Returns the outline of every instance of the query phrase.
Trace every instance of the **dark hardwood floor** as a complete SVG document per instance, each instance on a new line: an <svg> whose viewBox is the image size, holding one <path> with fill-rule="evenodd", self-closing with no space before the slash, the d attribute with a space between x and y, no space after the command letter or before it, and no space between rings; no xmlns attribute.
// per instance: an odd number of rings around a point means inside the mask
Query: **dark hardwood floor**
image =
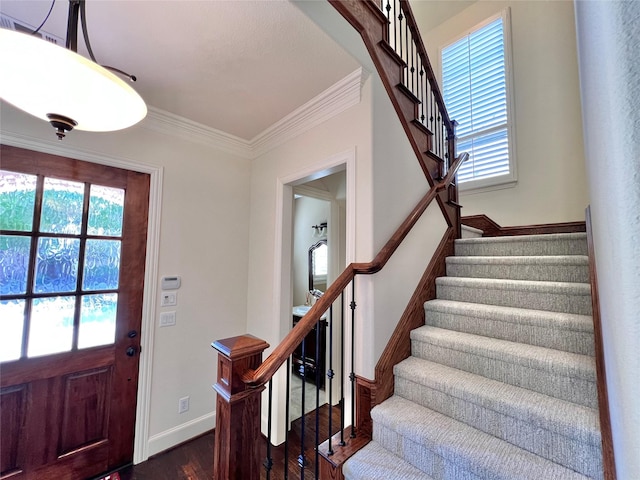
<svg viewBox="0 0 640 480"><path fill-rule="evenodd" d="M213 431L167 451L161 453L140 464L125 469L119 472L122 480L204 480L213 478L213 453L214 433ZM292 422L288 445L289 454L288 459L288 479L314 479L315 459L315 430L316 420L314 411L305 415L305 456L308 462L303 477L298 462L298 458L301 452L300 434L302 419L298 419ZM273 467L270 476L270 480L285 480L285 444L272 448ZM329 411L328 406L324 404L319 410L318 420L319 426L319 444L328 438L328 427ZM332 435L340 431L340 407L332 407ZM266 439L262 439L263 458L266 458ZM266 470L262 468L261 479L267 480Z"/></svg>

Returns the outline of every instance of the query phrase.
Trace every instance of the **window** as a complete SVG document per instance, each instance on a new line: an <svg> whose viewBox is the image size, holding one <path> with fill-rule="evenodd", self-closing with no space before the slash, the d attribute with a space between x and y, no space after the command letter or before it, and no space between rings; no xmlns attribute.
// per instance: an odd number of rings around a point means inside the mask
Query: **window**
<svg viewBox="0 0 640 480"><path fill-rule="evenodd" d="M516 181L513 141L511 131L510 97L508 49L508 10L498 17L494 17L442 49L442 80L444 100L451 118L459 122L456 131L458 139L457 152L469 152L470 158L460 169L457 177L462 189L477 188Z"/></svg>
<svg viewBox="0 0 640 480"><path fill-rule="evenodd" d="M114 343L116 326L124 201L124 189L5 170L0 170L0 279L0 362L15 360L26 357L35 357Z"/></svg>

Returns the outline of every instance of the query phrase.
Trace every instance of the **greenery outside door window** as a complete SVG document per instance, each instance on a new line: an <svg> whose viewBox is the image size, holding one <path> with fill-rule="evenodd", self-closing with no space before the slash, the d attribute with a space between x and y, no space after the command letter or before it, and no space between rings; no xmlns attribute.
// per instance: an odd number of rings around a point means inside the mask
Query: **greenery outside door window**
<svg viewBox="0 0 640 480"><path fill-rule="evenodd" d="M29 174L0 170L0 291L0 315L2 319L0 341L0 361L10 361L110 344L114 343L117 308L125 189Z"/></svg>

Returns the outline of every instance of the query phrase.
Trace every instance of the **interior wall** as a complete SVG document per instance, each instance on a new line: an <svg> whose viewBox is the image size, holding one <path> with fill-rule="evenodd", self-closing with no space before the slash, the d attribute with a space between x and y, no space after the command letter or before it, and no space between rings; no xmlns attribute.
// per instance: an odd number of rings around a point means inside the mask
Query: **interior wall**
<svg viewBox="0 0 640 480"><path fill-rule="evenodd" d="M584 158L573 1L513 1L478 1L430 31L423 31L424 42L437 75L440 76L440 48L483 21L508 7L511 11L515 142L518 182L514 187L461 193L462 215L486 214L503 226L534 224L584 220L584 209L589 201ZM429 1L416 10L418 25L429 25ZM457 11L457 2L449 2L452 11ZM442 2L438 2L441 15Z"/></svg>
<svg viewBox="0 0 640 480"><path fill-rule="evenodd" d="M640 2L577 1L576 6L587 167L589 181L593 236L596 258L604 354L617 475L619 479L640 479L640 386L638 382L640 375L640 298L637 291L640 281L640 163L640 68L638 25L640 21Z"/></svg>
<svg viewBox="0 0 640 480"><path fill-rule="evenodd" d="M141 346L153 356L148 433L149 437L148 454L153 454L214 427L215 393L211 387L216 379L216 356L209 344L215 340L245 333L247 300L247 258L249 231L249 161L206 146L182 140L138 126L124 131L101 134L73 131L60 143L50 125L3 104L1 131L3 143L10 137L38 144L41 150L64 154L65 150L94 153L127 162L152 165L163 169L162 201L158 265L158 276L179 275L182 279L182 286L177 292L178 303L177 307L160 307L160 298L156 299L157 312L176 310L176 326L158 328L158 317L151 320L154 325L154 344ZM190 396L190 410L178 415L178 398ZM161 291L158 277L158 296ZM74 153L75 158L84 159Z"/></svg>

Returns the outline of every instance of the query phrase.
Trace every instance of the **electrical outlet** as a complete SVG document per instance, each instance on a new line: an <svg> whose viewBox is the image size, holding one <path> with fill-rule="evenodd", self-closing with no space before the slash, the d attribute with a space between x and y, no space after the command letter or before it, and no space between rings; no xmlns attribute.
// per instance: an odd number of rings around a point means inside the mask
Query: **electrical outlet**
<svg viewBox="0 0 640 480"><path fill-rule="evenodd" d="M179 399L178 408L178 413L181 414L186 412L189 410L189 406L190 398L191 397L187 396Z"/></svg>

